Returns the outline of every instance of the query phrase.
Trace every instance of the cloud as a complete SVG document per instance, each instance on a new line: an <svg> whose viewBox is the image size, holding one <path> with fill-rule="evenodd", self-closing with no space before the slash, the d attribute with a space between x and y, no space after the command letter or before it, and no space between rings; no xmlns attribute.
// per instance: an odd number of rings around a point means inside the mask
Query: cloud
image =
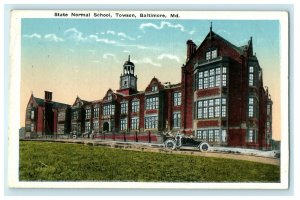
<svg viewBox="0 0 300 200"><path fill-rule="evenodd" d="M97 42L101 42L107 44L117 44L117 42L113 40L111 40L104 38L100 38L96 35L89 35L89 38Z"/></svg>
<svg viewBox="0 0 300 200"><path fill-rule="evenodd" d="M124 32L119 32L118 35L120 37L122 37L129 40L136 40L136 39L126 35Z"/></svg>
<svg viewBox="0 0 300 200"><path fill-rule="evenodd" d="M195 30L193 30L188 32L190 33L188 34L192 35L197 31Z"/></svg>
<svg viewBox="0 0 300 200"><path fill-rule="evenodd" d="M124 50L121 52L128 53L132 53L128 50Z"/></svg>
<svg viewBox="0 0 300 200"><path fill-rule="evenodd" d="M33 38L41 39L41 35L36 33L34 33L30 35L24 35L25 39L26 38L34 39Z"/></svg>
<svg viewBox="0 0 300 200"><path fill-rule="evenodd" d="M98 60L93 60L90 62L96 63L100 63L100 61Z"/></svg>
<svg viewBox="0 0 300 200"><path fill-rule="evenodd" d="M104 55L103 53L103 57L102 55L103 59L107 59L111 58L117 62L118 62L118 60L115 54L109 53L105 53Z"/></svg>
<svg viewBox="0 0 300 200"><path fill-rule="evenodd" d="M170 54L162 54L160 55L156 58L160 60L165 59L174 60L179 63L180 63L180 58L178 56Z"/></svg>
<svg viewBox="0 0 300 200"><path fill-rule="evenodd" d="M30 35L24 35L25 38L36 39L34 38L39 39L43 39L50 42L63 42L64 40L64 39L57 36L55 36L57 35L52 33L50 34L46 34L43 36L37 33L34 33Z"/></svg>
<svg viewBox="0 0 300 200"><path fill-rule="evenodd" d="M87 37L83 37L83 33L79 31L75 28L72 28L65 30L64 33L66 36L72 39L73 39L78 42L82 42L87 40Z"/></svg>
<svg viewBox="0 0 300 200"><path fill-rule="evenodd" d="M115 31L109 30L108 29L106 33L108 34L115 35L116 34Z"/></svg>
<svg viewBox="0 0 300 200"><path fill-rule="evenodd" d="M144 58L140 60L132 60L133 63L141 63L148 64L152 65L156 67L161 67L161 65L162 64L153 62L151 58L147 57L145 58Z"/></svg>
<svg viewBox="0 0 300 200"><path fill-rule="evenodd" d="M61 38L56 36L56 34L46 34L45 36L44 34L44 39L51 42L62 42L65 41Z"/></svg>
<svg viewBox="0 0 300 200"><path fill-rule="evenodd" d="M185 32L186 31L183 25L179 24L173 24L169 22L162 21L159 26L155 24L151 23L144 23L140 24L139 29L144 30L146 28L153 28L158 30L162 29L166 27L178 29L182 32Z"/></svg>

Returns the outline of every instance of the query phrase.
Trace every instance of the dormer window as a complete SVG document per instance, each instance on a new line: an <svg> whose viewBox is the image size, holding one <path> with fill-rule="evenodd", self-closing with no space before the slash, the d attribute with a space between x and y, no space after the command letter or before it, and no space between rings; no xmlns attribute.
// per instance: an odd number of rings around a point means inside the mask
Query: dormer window
<svg viewBox="0 0 300 200"><path fill-rule="evenodd" d="M217 49L212 49L214 50L210 50L206 52L206 60L214 59L217 58L218 54L217 56Z"/></svg>
<svg viewBox="0 0 300 200"><path fill-rule="evenodd" d="M206 53L206 60L210 60L211 56L211 52L209 51L207 52Z"/></svg>
<svg viewBox="0 0 300 200"><path fill-rule="evenodd" d="M151 87L151 91L153 92L157 91L157 86L156 85Z"/></svg>
<svg viewBox="0 0 300 200"><path fill-rule="evenodd" d="M212 50L211 55L212 59L217 58L217 50L215 49L216 50Z"/></svg>
<svg viewBox="0 0 300 200"><path fill-rule="evenodd" d="M31 118L33 121L35 117L34 114L34 110L31 110Z"/></svg>
<svg viewBox="0 0 300 200"><path fill-rule="evenodd" d="M107 100L110 101L112 100L112 95L110 94L108 94Z"/></svg>

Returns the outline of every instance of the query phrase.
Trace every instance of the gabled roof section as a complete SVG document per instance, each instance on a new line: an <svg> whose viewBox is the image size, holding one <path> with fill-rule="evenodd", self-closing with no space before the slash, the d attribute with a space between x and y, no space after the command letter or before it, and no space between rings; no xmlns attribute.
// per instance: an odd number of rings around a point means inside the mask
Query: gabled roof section
<svg viewBox="0 0 300 200"><path fill-rule="evenodd" d="M207 40L209 40L213 38L217 38L221 40L233 49L240 54L243 54L243 51L245 47L246 46L238 47L227 40L213 31L211 29L210 31L207 35L203 41L200 46Z"/></svg>
<svg viewBox="0 0 300 200"><path fill-rule="evenodd" d="M54 109L55 108L61 108L70 106L70 105L58 102L56 102L52 101ZM43 101L45 100L40 98L34 97L33 96L34 100L38 106L44 106L45 101Z"/></svg>
<svg viewBox="0 0 300 200"><path fill-rule="evenodd" d="M83 100L79 97L77 96L75 101L72 106L74 106L78 105L78 101L81 105L82 106L83 106L91 102L84 100Z"/></svg>
<svg viewBox="0 0 300 200"><path fill-rule="evenodd" d="M148 85L145 90L146 94L148 92L152 92L151 89L152 86L157 86L157 88L158 90L156 91L164 89L164 85L155 77L154 76Z"/></svg>
<svg viewBox="0 0 300 200"><path fill-rule="evenodd" d="M34 97L33 96L34 100L38 106L43 106L44 104L44 99L36 98L38 97Z"/></svg>

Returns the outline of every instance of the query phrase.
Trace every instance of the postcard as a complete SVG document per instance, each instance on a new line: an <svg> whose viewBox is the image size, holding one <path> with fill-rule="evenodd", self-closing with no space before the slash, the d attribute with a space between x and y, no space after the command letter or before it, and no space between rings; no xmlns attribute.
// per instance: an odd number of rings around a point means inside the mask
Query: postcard
<svg viewBox="0 0 300 200"><path fill-rule="evenodd" d="M15 10L11 12L10 41L9 186L15 188L150 188L173 189L287 189L289 181L288 77L288 12L232 11L149 11L59 10Z"/></svg>

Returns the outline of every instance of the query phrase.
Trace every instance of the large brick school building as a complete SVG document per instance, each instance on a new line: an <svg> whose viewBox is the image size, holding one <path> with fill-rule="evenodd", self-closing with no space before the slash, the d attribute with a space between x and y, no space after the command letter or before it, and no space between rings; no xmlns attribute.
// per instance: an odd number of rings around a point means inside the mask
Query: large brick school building
<svg viewBox="0 0 300 200"><path fill-rule="evenodd" d="M264 149L270 149L272 137L272 101L267 89L263 84L263 74L257 58L253 52L252 37L245 46L236 46L214 32L211 27L209 33L198 47L191 39L187 41L186 63L181 67L181 82L177 84L162 84L159 79L154 77L143 91L137 91L138 78L135 72L135 66L129 57L123 66L123 71L120 77L119 89L115 92L109 89L101 100L87 101L77 97L73 105L69 105L52 101L52 93L46 91L44 99L36 98L32 94L28 103L26 113L26 133L28 137L40 137L44 135L70 135L75 134L80 137L93 133L98 136L108 134L143 134L149 132L154 135L158 135L164 132L180 132L207 141L210 145Z"/></svg>

